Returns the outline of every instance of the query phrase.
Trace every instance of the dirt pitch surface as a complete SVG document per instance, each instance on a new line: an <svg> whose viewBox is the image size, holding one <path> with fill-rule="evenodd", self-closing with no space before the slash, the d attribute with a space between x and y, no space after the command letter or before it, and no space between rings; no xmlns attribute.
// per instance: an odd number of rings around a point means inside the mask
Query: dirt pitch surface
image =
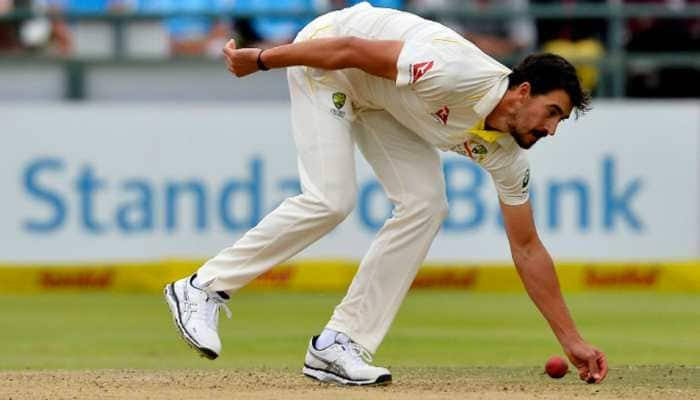
<svg viewBox="0 0 700 400"><path fill-rule="evenodd" d="M667 366L613 368L605 383L600 385L586 385L571 374L560 380L550 379L538 370L525 368L394 368L394 383L388 386L353 388L318 383L302 376L297 370L273 369L192 371L170 370L164 371L144 370L44 371L0 371L0 400L33 399L200 399L302 399L306 400L351 399L482 399L486 400L511 399L700 399L700 367Z"/></svg>

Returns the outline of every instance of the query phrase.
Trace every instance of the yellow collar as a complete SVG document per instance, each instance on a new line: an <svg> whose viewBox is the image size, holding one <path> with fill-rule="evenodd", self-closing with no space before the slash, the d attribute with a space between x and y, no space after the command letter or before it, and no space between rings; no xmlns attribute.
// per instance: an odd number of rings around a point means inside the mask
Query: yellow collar
<svg viewBox="0 0 700 400"><path fill-rule="evenodd" d="M484 129L485 127L485 120L481 119L474 127L470 128L467 132L471 134L475 135L486 141L490 143L494 142L504 135L505 133L498 131L492 130L488 130Z"/></svg>

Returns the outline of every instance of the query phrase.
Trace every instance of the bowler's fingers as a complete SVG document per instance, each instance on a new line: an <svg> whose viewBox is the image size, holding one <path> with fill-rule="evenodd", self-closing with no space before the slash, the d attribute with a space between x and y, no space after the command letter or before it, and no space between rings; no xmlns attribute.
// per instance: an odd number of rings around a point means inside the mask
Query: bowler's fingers
<svg viewBox="0 0 700 400"><path fill-rule="evenodd" d="M593 356L588 358L587 363L588 361L589 376L588 383L592 383L591 381L597 382L600 378L600 374L598 365L598 361L597 352L593 354Z"/></svg>
<svg viewBox="0 0 700 400"><path fill-rule="evenodd" d="M225 56L229 58L232 58L235 53L237 49L237 45L235 41L235 39L229 39L222 50Z"/></svg>
<svg viewBox="0 0 700 400"><path fill-rule="evenodd" d="M232 61L227 57L229 56L225 56L224 58L226 63L227 69L229 72L234 73Z"/></svg>
<svg viewBox="0 0 700 400"><path fill-rule="evenodd" d="M596 378L596 383L599 383L603 381L607 375L608 371L608 365L605 354L599 351L596 351L597 355L597 363L599 370L599 375L597 379Z"/></svg>
<svg viewBox="0 0 700 400"><path fill-rule="evenodd" d="M236 48L236 44L234 39L230 39L226 44L223 49L224 57L225 63L226 61L227 68L231 73L235 74L233 67L233 58Z"/></svg>
<svg viewBox="0 0 700 400"><path fill-rule="evenodd" d="M587 382L589 379L590 375L589 368L586 366L581 366L583 367L579 367L579 378L582 380Z"/></svg>
<svg viewBox="0 0 700 400"><path fill-rule="evenodd" d="M588 383L601 383L606 376L608 371L607 361L604 354L595 348L594 356L588 358L587 363L580 371L580 377Z"/></svg>
<svg viewBox="0 0 700 400"><path fill-rule="evenodd" d="M235 48L231 48L227 46L223 48L223 50L225 57L230 58L228 59L233 58L234 54L235 54L236 50Z"/></svg>

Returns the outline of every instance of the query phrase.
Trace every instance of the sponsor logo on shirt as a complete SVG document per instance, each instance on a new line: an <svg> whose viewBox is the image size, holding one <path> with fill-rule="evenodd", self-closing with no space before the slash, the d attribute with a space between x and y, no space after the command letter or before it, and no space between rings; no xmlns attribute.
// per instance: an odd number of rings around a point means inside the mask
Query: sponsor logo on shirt
<svg viewBox="0 0 700 400"><path fill-rule="evenodd" d="M528 192L528 186L530 178L530 172L529 167L525 172L525 174L522 183L522 191L521 191L523 194Z"/></svg>
<svg viewBox="0 0 700 400"><path fill-rule="evenodd" d="M481 163L484 159L488 151L487 147L480 143L475 142L468 139L463 145L467 156L472 159L478 163Z"/></svg>
<svg viewBox="0 0 700 400"><path fill-rule="evenodd" d="M332 99L335 109L331 109L331 113L339 117L343 118L346 114L346 112L342 110L346 102L347 97L344 93L340 92L336 92L332 94Z"/></svg>
<svg viewBox="0 0 700 400"><path fill-rule="evenodd" d="M422 62L411 65L411 74L412 76L411 83L415 83L429 71L433 67L434 63L431 59L431 61Z"/></svg>
<svg viewBox="0 0 700 400"><path fill-rule="evenodd" d="M432 114L436 119L444 125L448 124L447 123L450 111L448 107L444 105L441 109Z"/></svg>

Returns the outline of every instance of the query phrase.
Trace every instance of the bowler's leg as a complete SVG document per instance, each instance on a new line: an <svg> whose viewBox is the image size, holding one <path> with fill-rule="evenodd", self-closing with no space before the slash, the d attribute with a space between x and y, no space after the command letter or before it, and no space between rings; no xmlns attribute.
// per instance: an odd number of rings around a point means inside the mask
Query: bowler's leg
<svg viewBox="0 0 700 400"><path fill-rule="evenodd" d="M235 291L274 266L285 261L317 240L335 227L353 210L355 202L356 184L354 157L354 144L350 122L331 113L331 99L316 99L312 90L306 87L300 68L291 68L289 74L292 117L292 129L298 154L298 165L302 194L287 199L277 208L260 221L258 225L249 231L232 246L223 250L198 270L198 280L214 291ZM329 104L328 108L316 103L320 101Z"/></svg>
<svg viewBox="0 0 700 400"><path fill-rule="evenodd" d="M218 312L228 299L228 294L242 287L266 271L290 258L331 230L347 216L354 207L356 188L354 156L354 143L351 131L351 122L332 114L333 104L330 98L318 99L314 92L306 88L302 70L298 68L289 68L289 75L292 117L292 129L298 153L298 164L302 193L285 201L230 247L225 249L204 264L193 277L184 278L166 286L166 297L178 330L187 343L208 358L216 358L221 350L221 343L217 334Z"/></svg>
<svg viewBox="0 0 700 400"><path fill-rule="evenodd" d="M441 162L436 149L401 125L385 111L363 113L360 122L363 130L356 132L356 141L364 156L374 169L394 207L393 214L380 230L363 260L345 298L336 308L327 328L336 331L343 332L371 352L375 352L388 330L425 256L447 213L447 206Z"/></svg>

